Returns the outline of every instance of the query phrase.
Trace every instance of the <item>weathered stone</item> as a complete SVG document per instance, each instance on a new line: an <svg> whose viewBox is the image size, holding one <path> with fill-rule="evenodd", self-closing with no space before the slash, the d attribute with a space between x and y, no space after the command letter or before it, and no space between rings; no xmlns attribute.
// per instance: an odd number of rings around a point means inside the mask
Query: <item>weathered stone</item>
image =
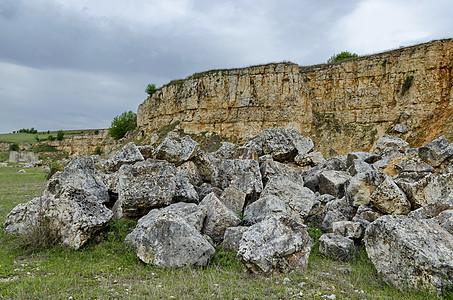
<svg viewBox="0 0 453 300"><path fill-rule="evenodd" d="M113 209L115 214L116 219L138 218L147 214L151 209L166 206L172 203L175 195L176 187L176 167L172 164L165 161L155 160L148 160L131 165L123 165L119 171L118 199Z"/></svg>
<svg viewBox="0 0 453 300"><path fill-rule="evenodd" d="M452 235L440 226L429 220L419 220L404 216L394 216L388 215L380 218L374 222L367 228L364 239L367 253L377 270L383 277L386 282L402 289L410 287L417 288L424 287L440 293L453 284L453 240Z"/></svg>
<svg viewBox="0 0 453 300"><path fill-rule="evenodd" d="M108 203L110 199L107 188L102 180L102 176L95 168L93 160L91 157L85 156L87 157L79 157L72 160L64 169L58 179L59 183L55 187L56 194L58 194L67 187L72 187L86 191L98 199L99 203Z"/></svg>
<svg viewBox="0 0 453 300"><path fill-rule="evenodd" d="M323 194L325 195L320 195L316 197L313 205L305 221L306 224L313 224L317 226L317 227L321 227L322 222L324 219L326 211L324 211L325 206L327 203L336 199L334 196L327 194Z"/></svg>
<svg viewBox="0 0 453 300"><path fill-rule="evenodd" d="M335 260L346 262L351 260L355 252L354 242L350 239L346 237L332 233L325 233L320 237L319 242L319 249L320 253Z"/></svg>
<svg viewBox="0 0 453 300"><path fill-rule="evenodd" d="M199 171L195 164L191 161L188 161L177 167L178 173L183 174L188 178L190 183L194 186L197 187L204 183L203 182L203 181Z"/></svg>
<svg viewBox="0 0 453 300"><path fill-rule="evenodd" d="M326 161L322 153L317 151L314 151L307 154L298 154L294 159L295 162L299 165L303 167L308 166L313 167L322 164Z"/></svg>
<svg viewBox="0 0 453 300"><path fill-rule="evenodd" d="M364 206L368 205L370 201L370 197L379 185L382 184L387 177L385 174L375 170L363 173L359 173L350 179L346 186L345 192L347 200L355 207Z"/></svg>
<svg viewBox="0 0 453 300"><path fill-rule="evenodd" d="M143 156L137 147L133 142L131 142L126 144L126 145L116 152L109 159L105 161L103 165L103 169L108 172L115 172L119 170L122 165L131 164L144 160Z"/></svg>
<svg viewBox="0 0 453 300"><path fill-rule="evenodd" d="M297 150L293 142L292 137L287 134L287 130L280 128L276 128L272 129L264 129L261 133L261 137L263 146L263 150L264 154L271 154L274 159L280 161L292 161L297 154Z"/></svg>
<svg viewBox="0 0 453 300"><path fill-rule="evenodd" d="M267 184L260 197L265 197L271 195L277 197L281 201L285 203L287 214L297 222L303 223L305 219L308 215L312 207L315 203L315 194L311 190L292 180L286 177L273 177Z"/></svg>
<svg viewBox="0 0 453 300"><path fill-rule="evenodd" d="M408 216L417 219L429 219L437 216L442 212L446 210L453 209L453 191L448 198L442 201L440 201L433 203L428 204L421 207L409 213Z"/></svg>
<svg viewBox="0 0 453 300"><path fill-rule="evenodd" d="M301 134L297 130L293 129L288 129L287 131L286 129L286 134L291 138L294 145L297 151L297 154L304 155L305 155L312 151L314 147L314 144L312 140L308 137L306 137Z"/></svg>
<svg viewBox="0 0 453 300"><path fill-rule="evenodd" d="M364 230L373 222L383 215L383 214L373 207L369 206L359 206L356 213L352 220L353 222L357 222L361 223Z"/></svg>
<svg viewBox="0 0 453 300"><path fill-rule="evenodd" d="M378 140L376 144L374 153L381 155L384 153L387 148L394 148L400 152L404 153L405 151L409 146L407 142L400 138L388 135L382 135Z"/></svg>
<svg viewBox="0 0 453 300"><path fill-rule="evenodd" d="M49 180L48 179L47 186L45 192L45 194L55 194L58 192L56 191L60 182L60 177L62 173L62 171L58 171L56 172L55 172Z"/></svg>
<svg viewBox="0 0 453 300"><path fill-rule="evenodd" d="M396 124L394 128L394 131L398 133L404 134L408 132L409 131L409 127L403 124Z"/></svg>
<svg viewBox="0 0 453 300"><path fill-rule="evenodd" d="M215 164L214 172L211 183L221 189L225 189L235 180L234 187L242 191L247 194L260 193L262 190L263 186L258 162L254 160L244 160L234 159L230 160L226 159L227 160L217 160Z"/></svg>
<svg viewBox="0 0 453 300"><path fill-rule="evenodd" d="M215 243L219 243L222 241L225 231L229 227L233 227L238 225L241 221L237 214L232 211L216 197L213 192L205 197L199 205L201 207L207 207L207 215L203 226L202 233L207 235L212 238Z"/></svg>
<svg viewBox="0 0 453 300"><path fill-rule="evenodd" d="M236 227L230 227L226 229L221 247L226 250L235 251L236 253L239 249L239 245L240 241L242 238L243 233L249 229L248 227L240 226Z"/></svg>
<svg viewBox="0 0 453 300"><path fill-rule="evenodd" d="M268 217L273 216L282 215L286 215L287 212L285 202L281 200L275 195L261 196L258 200L247 206L244 211L244 217L243 221L247 224L255 224L263 220Z"/></svg>
<svg viewBox="0 0 453 300"><path fill-rule="evenodd" d="M348 221L352 219L356 212L356 211L350 204L344 196L343 198L334 200L327 203L324 208L323 212L324 218L321 224L321 227L324 232L332 232L332 224L338 221Z"/></svg>
<svg viewBox="0 0 453 300"><path fill-rule="evenodd" d="M307 268L309 256L313 242L309 236L307 226L300 224L289 218L281 216L279 217L270 217L250 227L243 234L239 244L238 258L242 261L245 269L250 272L260 274L287 273L293 270L303 271Z"/></svg>
<svg viewBox="0 0 453 300"><path fill-rule="evenodd" d="M425 195L426 203L433 203L442 202L446 201L447 203L451 202L448 200L451 192L453 192L453 173L447 173L443 174L439 174L431 179L426 186L424 190Z"/></svg>
<svg viewBox="0 0 453 300"><path fill-rule="evenodd" d="M260 167L260 171L262 175L262 179L265 185L272 177L286 177L296 182L298 182L302 185L304 184L303 177L303 171L299 169L271 160L273 159L268 159L261 163Z"/></svg>
<svg viewBox="0 0 453 300"><path fill-rule="evenodd" d="M235 213L242 213L245 204L246 198L246 194L240 190L230 186L224 190L220 197L220 200L229 208Z"/></svg>
<svg viewBox="0 0 453 300"><path fill-rule="evenodd" d="M157 159L161 159L179 165L187 161L193 157L196 153L199 147L199 144L193 140L190 136L186 135L181 138L177 133L171 132L164 138L161 144L157 147L155 151L155 155Z"/></svg>
<svg viewBox="0 0 453 300"><path fill-rule="evenodd" d="M185 173L180 173L179 171L176 175L176 181L175 192L173 200L175 202L179 202L198 203L199 201L199 196L196 190L189 180Z"/></svg>
<svg viewBox="0 0 453 300"><path fill-rule="evenodd" d="M394 147L389 147L391 148L386 148L384 149L382 154L381 155L381 159L372 164L373 167L377 170L382 170L388 167L390 163L394 161L395 159L403 156L403 155L400 151L400 150Z"/></svg>
<svg viewBox="0 0 453 300"><path fill-rule="evenodd" d="M203 181L207 182L211 182L213 179L214 174L218 159L214 157L211 153L208 153L202 150L198 150L195 155L192 159L193 162L197 168Z"/></svg>
<svg viewBox="0 0 453 300"><path fill-rule="evenodd" d="M330 170L339 171L346 171L346 157L342 158L343 157L335 157L327 159L322 165L320 165L312 168L305 172L303 177L304 185L310 189L315 192L319 191L319 179L318 177L321 172Z"/></svg>
<svg viewBox="0 0 453 300"><path fill-rule="evenodd" d="M369 164L362 160L358 159L354 159L349 167L348 172L350 175L354 176L359 173L364 173L369 172L374 170L374 168Z"/></svg>
<svg viewBox="0 0 453 300"><path fill-rule="evenodd" d="M413 163L405 161L403 162L395 165L395 168L400 172L414 172L418 173L425 172L434 172L434 168L430 165L424 164Z"/></svg>
<svg viewBox="0 0 453 300"><path fill-rule="evenodd" d="M333 233L350 239L359 239L363 237L364 232L362 224L360 222L348 221L340 221L332 223L332 227Z"/></svg>
<svg viewBox="0 0 453 300"><path fill-rule="evenodd" d="M133 247L137 255L143 262L161 267L172 268L176 268L190 266L206 266L211 258L214 254L215 250L211 244L191 225L178 213L170 210L155 213L153 209L150 214L140 219L135 230L126 237L126 242Z"/></svg>
<svg viewBox="0 0 453 300"><path fill-rule="evenodd" d="M140 152L145 160L153 157L154 149L154 147L150 145L140 145L142 146L137 146L137 148Z"/></svg>
<svg viewBox="0 0 453 300"><path fill-rule="evenodd" d="M219 149L216 152L212 153L215 158L222 159L233 159L233 155L235 150L236 150L237 146L232 143L227 142L223 142Z"/></svg>
<svg viewBox="0 0 453 300"><path fill-rule="evenodd" d="M345 194L345 184L352 178L348 173L341 171L326 170L321 172L318 176L319 192L322 194L329 194L339 198L343 197Z"/></svg>
<svg viewBox="0 0 453 300"><path fill-rule="evenodd" d="M402 173L395 177L394 181L401 189L406 195L409 201L411 202L413 209L416 209L428 204L428 199L433 198L430 196L426 197L425 192L427 185L433 180L434 176L430 173L415 173L411 172L409 173Z"/></svg>
<svg viewBox="0 0 453 300"><path fill-rule="evenodd" d="M349 169L355 160L360 160L369 164L372 164L380 159L381 158L377 155L372 153L364 152L352 152L348 154L347 155L347 160L346 167Z"/></svg>
<svg viewBox="0 0 453 300"><path fill-rule="evenodd" d="M432 166L436 167L440 165L447 159L453 155L453 145L450 145L444 135L419 148L419 155L421 159Z"/></svg>
<svg viewBox="0 0 453 300"><path fill-rule="evenodd" d="M62 247L74 249L78 249L87 242L91 235L108 224L112 217L112 212L99 202L97 198L84 190L77 189L71 186L66 186L61 192L58 199L51 195L36 198L27 203L16 206L8 215L5 224L5 229L7 233L28 234L36 234L39 226L45 226L59 241Z"/></svg>
<svg viewBox="0 0 453 300"><path fill-rule="evenodd" d="M245 146L243 146L235 149L235 150L232 157L234 159L248 159L257 160L258 162L259 158L258 153L254 150L256 149L249 148Z"/></svg>
<svg viewBox="0 0 453 300"><path fill-rule="evenodd" d="M442 227L451 234L453 235L453 209L449 209L443 211L438 215L431 219L433 221L434 221Z"/></svg>
<svg viewBox="0 0 453 300"><path fill-rule="evenodd" d="M199 197L200 200L202 200L209 194L213 192L216 196L220 198L220 197L223 192L222 190L216 187L215 187L208 183L203 183L203 184L199 186L197 190Z"/></svg>
<svg viewBox="0 0 453 300"><path fill-rule="evenodd" d="M246 143L246 147L251 150L259 156L261 156L264 154L263 149L263 144L261 136L258 135L248 139Z"/></svg>
<svg viewBox="0 0 453 300"><path fill-rule="evenodd" d="M395 183L390 177L387 177L382 184L377 187L375 191L371 194L370 199L370 203L372 204L379 210L385 214L408 214L411 210L411 204L404 193Z"/></svg>

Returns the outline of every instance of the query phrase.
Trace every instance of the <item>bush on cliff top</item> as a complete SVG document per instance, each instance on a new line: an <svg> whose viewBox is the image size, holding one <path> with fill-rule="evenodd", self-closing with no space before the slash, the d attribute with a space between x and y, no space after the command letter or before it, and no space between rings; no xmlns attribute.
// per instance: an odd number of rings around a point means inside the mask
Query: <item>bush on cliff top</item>
<svg viewBox="0 0 453 300"><path fill-rule="evenodd" d="M131 111L127 111L129 112L125 112L120 115L115 117L112 122L109 131L110 136L116 140L121 139L127 132L135 129L137 125L137 115Z"/></svg>
<svg viewBox="0 0 453 300"><path fill-rule="evenodd" d="M344 51L340 53L332 56L332 57L327 60L327 63L331 63L340 62L340 61L352 58L358 57L358 54L349 52L350 51Z"/></svg>

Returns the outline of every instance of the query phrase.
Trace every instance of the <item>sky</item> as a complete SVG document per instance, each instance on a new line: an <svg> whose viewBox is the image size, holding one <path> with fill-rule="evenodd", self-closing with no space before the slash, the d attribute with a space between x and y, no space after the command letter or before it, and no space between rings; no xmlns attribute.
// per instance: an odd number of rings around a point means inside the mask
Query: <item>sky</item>
<svg viewBox="0 0 453 300"><path fill-rule="evenodd" d="M276 1L264 0L127 0L0 0L0 133L7 133L24 128L34 128L40 131L56 130L108 128L115 116L130 110L136 112L138 107L146 98L145 88L150 82L159 87L175 79L185 78L193 73L222 68L235 68L272 62L291 61L300 65L312 65L326 62L332 55L346 50L361 55L365 55L453 36L453 0L280 0Z"/></svg>

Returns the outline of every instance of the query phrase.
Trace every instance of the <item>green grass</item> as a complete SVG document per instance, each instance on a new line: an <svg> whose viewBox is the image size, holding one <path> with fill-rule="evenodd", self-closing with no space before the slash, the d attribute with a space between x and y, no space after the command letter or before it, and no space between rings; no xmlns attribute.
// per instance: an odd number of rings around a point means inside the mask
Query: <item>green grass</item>
<svg viewBox="0 0 453 300"><path fill-rule="evenodd" d="M40 194L45 174L39 169L27 169L25 174L19 173L17 168L0 168L0 299L78 299L270 299L303 299L325 299L321 296L336 294L336 299L437 299L432 295L418 291L414 291L402 293L384 283L362 250L353 263L343 263L324 258L314 245L309 261L308 270L279 276L264 277L245 274L242 270L241 264L236 258L234 253L221 250L217 251L209 266L204 268L162 269L141 263L133 252L123 242L124 238L135 226L135 222L121 221L113 222L78 251L63 250L59 246L38 250L21 246L20 238L4 235L3 226L7 214L16 204L28 201ZM312 228L310 232L315 241L320 237L321 231Z"/></svg>
<svg viewBox="0 0 453 300"><path fill-rule="evenodd" d="M32 144L37 142L35 136L36 138L36 134L22 133L10 133L6 134L0 134L0 142L9 142L24 143L28 143ZM47 139L48 135L49 134L38 134L39 139L42 140Z"/></svg>

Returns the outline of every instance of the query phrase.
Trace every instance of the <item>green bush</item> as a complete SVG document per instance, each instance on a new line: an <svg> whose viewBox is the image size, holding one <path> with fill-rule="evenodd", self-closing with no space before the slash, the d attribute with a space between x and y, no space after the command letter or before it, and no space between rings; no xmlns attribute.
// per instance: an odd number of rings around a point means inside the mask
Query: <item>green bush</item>
<svg viewBox="0 0 453 300"><path fill-rule="evenodd" d="M11 143L9 147L10 150L13 151L19 151L19 144L14 142L15 143Z"/></svg>
<svg viewBox="0 0 453 300"><path fill-rule="evenodd" d="M99 134L99 130L97 128L94 132L94 135L98 135Z"/></svg>
<svg viewBox="0 0 453 300"><path fill-rule="evenodd" d="M137 115L131 111L127 111L129 112L125 112L120 115L115 117L111 124L111 126L109 129L109 133L111 137L117 140L123 138L124 136L127 132L135 129L137 125Z"/></svg>
<svg viewBox="0 0 453 300"><path fill-rule="evenodd" d="M61 140L60 141L64 139L64 133L65 135L64 131L60 130L57 132L57 140Z"/></svg>
<svg viewBox="0 0 453 300"><path fill-rule="evenodd" d="M332 56L332 57L327 60L327 63L331 63L340 62L340 61L353 58L358 57L358 54L354 53L351 53L347 51L344 51L340 53Z"/></svg>
<svg viewBox="0 0 453 300"><path fill-rule="evenodd" d="M414 78L415 77L411 75L406 77L402 87L401 95L403 95L408 91L412 84L412 82Z"/></svg>
<svg viewBox="0 0 453 300"><path fill-rule="evenodd" d="M156 91L157 90L155 84L148 84L148 85L145 91L149 96L152 96Z"/></svg>
<svg viewBox="0 0 453 300"><path fill-rule="evenodd" d="M49 135L48 138L48 140L52 141L56 139L55 138L53 135Z"/></svg>

